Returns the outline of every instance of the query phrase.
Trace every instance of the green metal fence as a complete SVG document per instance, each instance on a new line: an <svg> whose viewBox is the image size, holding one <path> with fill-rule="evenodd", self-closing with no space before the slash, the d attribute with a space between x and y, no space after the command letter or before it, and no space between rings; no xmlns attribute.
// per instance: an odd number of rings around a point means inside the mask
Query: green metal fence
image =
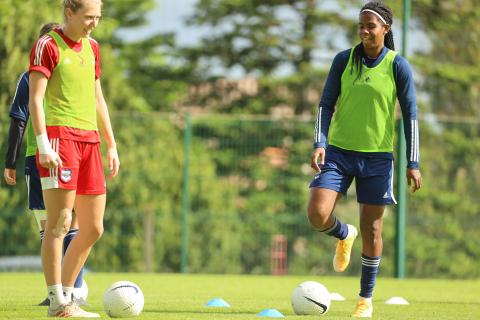
<svg viewBox="0 0 480 320"><path fill-rule="evenodd" d="M285 234L288 242L288 272L298 274L332 274L331 261L336 241L312 230L307 221L308 185L314 174L309 164L314 124L312 118L274 119L267 117L212 115L192 115L189 127L182 114L117 114L113 118L122 166L118 178L107 182L109 191L104 236L96 245L88 262L90 270L119 271L238 273L270 273L270 252L272 235ZM424 188L412 197L409 193L406 221L406 274L410 277L479 277L480 245L479 220L480 206L477 201L480 185L480 135L478 123L468 119L430 117L420 122L421 169L424 177ZM32 216L25 214L25 192L22 171L19 167L19 185L14 189L2 184L0 190L1 211L0 216L0 256L39 254L38 234ZM380 273L386 276L395 276L395 207L389 207L385 216L384 231L384 251ZM337 207L336 214L344 221L358 225L358 207L353 187ZM346 274L357 275L361 269L359 240L354 247L352 263Z"/></svg>

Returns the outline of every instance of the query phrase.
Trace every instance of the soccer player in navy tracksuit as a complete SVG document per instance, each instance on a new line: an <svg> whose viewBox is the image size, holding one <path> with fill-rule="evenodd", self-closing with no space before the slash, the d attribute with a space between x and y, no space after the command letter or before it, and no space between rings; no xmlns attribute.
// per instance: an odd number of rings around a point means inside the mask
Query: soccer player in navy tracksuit
<svg viewBox="0 0 480 320"><path fill-rule="evenodd" d="M308 209L308 219L315 229L338 239L335 257L333 263L335 271L343 272L349 264L352 246L358 232L354 226L343 223L333 214L336 203L347 191L351 183L355 178L357 198L360 205L360 228L362 239L362 263L361 288L353 317L371 317L373 312L372 296L383 248L382 237L383 215L386 206L396 202L393 193L393 165L394 115L396 100L399 100L404 121L405 137L407 144L407 180L413 191L418 190L423 183L419 169L419 139L416 100L412 73L408 62L394 51L393 35L391 29L393 18L392 10L381 2L369 2L360 9L358 31L361 42L353 48L339 53L333 61L319 106L314 135L314 150L311 157L311 165L318 173L310 184L310 199Z"/></svg>
<svg viewBox="0 0 480 320"><path fill-rule="evenodd" d="M29 208L33 213L40 231L40 237L42 241L46 220L46 213L43 199L40 179L36 164L36 152L37 146L31 123L29 119L28 100L29 102L29 76L27 71L20 75L13 100L11 105L9 114L11 119L7 147L7 151L5 161L4 177L7 184L12 185L16 185L16 165L25 131L27 136L27 143L25 159L25 175L27 186ZM78 234L78 224L75 220L64 239L64 252L66 251L71 241ZM43 25L40 31L40 37L50 31L54 28L59 27L59 23L48 23ZM83 281L83 268L82 268L74 284L74 288L81 288ZM38 305L49 305L49 299L47 298ZM81 301L76 298L78 304L84 304L86 301Z"/></svg>

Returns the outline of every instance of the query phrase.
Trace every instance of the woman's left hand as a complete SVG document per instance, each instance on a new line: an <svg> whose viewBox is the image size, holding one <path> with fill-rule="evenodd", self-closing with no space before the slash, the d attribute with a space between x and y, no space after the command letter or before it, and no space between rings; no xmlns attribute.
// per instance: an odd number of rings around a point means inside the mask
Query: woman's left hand
<svg viewBox="0 0 480 320"><path fill-rule="evenodd" d="M115 177L118 173L120 165L120 162L118 154L116 147L109 147L107 153L107 157L108 167L110 171L110 175L109 178L111 179Z"/></svg>
<svg viewBox="0 0 480 320"><path fill-rule="evenodd" d="M411 186L412 186L412 192L414 192L421 188L422 184L422 177L419 169L409 168L407 168L406 177L407 177L408 185Z"/></svg>

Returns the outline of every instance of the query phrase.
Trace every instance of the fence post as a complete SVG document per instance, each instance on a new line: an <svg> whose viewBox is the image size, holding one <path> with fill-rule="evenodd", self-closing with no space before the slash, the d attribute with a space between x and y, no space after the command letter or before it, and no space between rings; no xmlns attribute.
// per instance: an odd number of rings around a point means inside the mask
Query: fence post
<svg viewBox="0 0 480 320"><path fill-rule="evenodd" d="M272 275L285 275L287 272L287 239L285 235L281 234L277 234L272 236L271 260L271 269Z"/></svg>
<svg viewBox="0 0 480 320"><path fill-rule="evenodd" d="M154 271L154 255L155 247L154 243L155 225L155 219L153 209L149 208L144 211L143 218L144 242L144 264L145 272L149 273Z"/></svg>
<svg viewBox="0 0 480 320"><path fill-rule="evenodd" d="M184 141L184 165L183 170L182 193L181 226L181 260L180 271L184 273L188 272L188 239L189 229L188 224L189 202L189 175L191 139L192 133L190 112L185 114Z"/></svg>

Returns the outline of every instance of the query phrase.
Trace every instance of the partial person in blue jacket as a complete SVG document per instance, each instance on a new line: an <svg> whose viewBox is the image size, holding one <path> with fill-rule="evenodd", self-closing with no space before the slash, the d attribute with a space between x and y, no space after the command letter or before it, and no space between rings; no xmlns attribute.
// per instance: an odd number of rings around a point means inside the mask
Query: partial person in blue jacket
<svg viewBox="0 0 480 320"><path fill-rule="evenodd" d="M354 179L360 210L360 228L362 239L362 270L359 296L353 317L371 317L373 313L372 297L383 248L382 238L383 216L386 206L396 203L393 191L393 175L394 171L393 152L395 113L395 106L398 99L403 117L408 160L406 179L414 192L421 188L422 178L419 169L419 135L415 91L411 68L406 59L395 52L392 29L393 13L384 3L372 1L364 5L360 11L358 23L358 34L361 42L353 48L341 52L334 58L320 102L314 132L314 150L311 156L311 166L317 173L310 185L310 199L308 207L308 217L311 224L316 230L338 239L333 265L336 272L343 272L349 264L352 247L358 231L354 226L341 222L334 214L335 204L347 191Z"/></svg>

